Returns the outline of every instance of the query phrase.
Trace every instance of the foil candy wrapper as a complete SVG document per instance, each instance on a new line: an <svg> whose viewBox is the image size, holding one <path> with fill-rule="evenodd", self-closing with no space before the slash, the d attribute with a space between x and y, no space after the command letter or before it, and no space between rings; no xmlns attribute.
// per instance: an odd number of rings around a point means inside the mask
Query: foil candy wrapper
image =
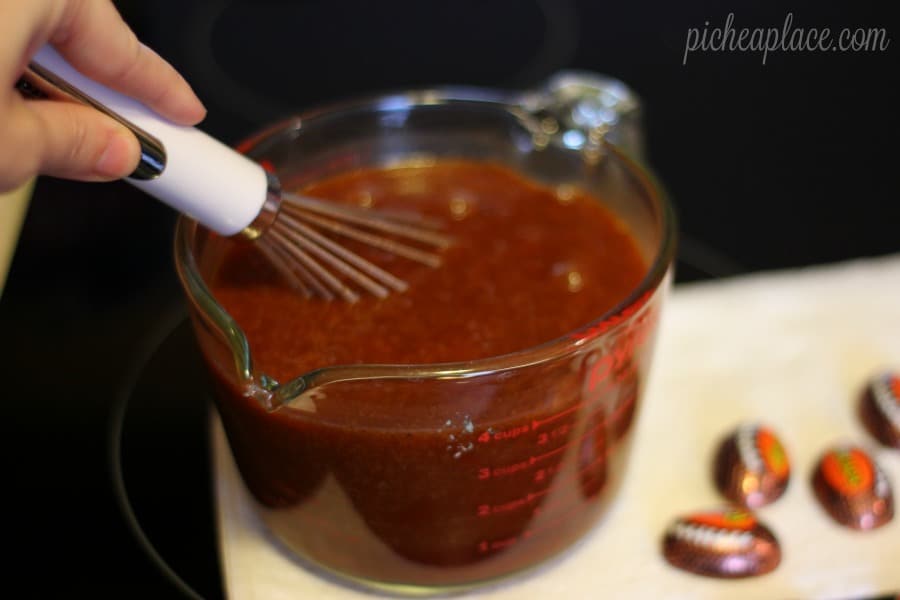
<svg viewBox="0 0 900 600"><path fill-rule="evenodd" d="M882 372L871 378L868 382L861 395L858 410L860 420L871 435L882 444L889 447L900 449L900 373L892 372Z"/></svg>
<svg viewBox="0 0 900 600"><path fill-rule="evenodd" d="M812 486L816 497L823 508L839 525L858 530L869 530L877 528L889 522L894 516L893 495L890 483L884 473L869 454L863 448L853 445L846 444L831 447L821 457L813 473Z"/></svg>
<svg viewBox="0 0 900 600"><path fill-rule="evenodd" d="M662 554L670 564L680 569L703 576L734 579L763 575L775 569L781 561L780 545L772 532L744 508L736 506L725 506L711 511L694 513L676 518L667 529L662 540Z"/></svg>
<svg viewBox="0 0 900 600"><path fill-rule="evenodd" d="M713 466L713 478L717 488L723 496L734 503L755 509L771 503L779 498L787 488L790 475L790 462L783 445L776 434L770 428L757 424L743 424L721 441L715 456Z"/></svg>

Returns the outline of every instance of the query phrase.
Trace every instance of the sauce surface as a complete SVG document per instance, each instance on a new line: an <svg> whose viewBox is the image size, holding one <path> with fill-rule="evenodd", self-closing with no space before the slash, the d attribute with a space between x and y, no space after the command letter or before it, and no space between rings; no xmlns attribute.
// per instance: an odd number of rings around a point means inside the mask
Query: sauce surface
<svg viewBox="0 0 900 600"><path fill-rule="evenodd" d="M280 277L257 252L236 246L212 282L213 294L243 329L250 342L256 368L284 382L311 369L340 364L412 364L464 361L500 355L546 343L596 319L635 289L647 268L623 225L594 199L569 187L554 190L532 182L506 168L489 164L453 161L421 167L362 170L317 183L302 191L307 195L380 208L409 210L439 219L457 243L442 252L443 265L435 270L386 253L340 241L408 283L410 289L381 300L370 296L353 305L340 301L307 300L281 283Z"/></svg>
<svg viewBox="0 0 900 600"><path fill-rule="evenodd" d="M600 347L592 346L538 366L459 380L384 380L329 384L304 394L297 405L268 412L234 380L229 361L210 358L219 411L243 479L259 503L263 518L278 538L303 557L342 575L383 583L452 586L492 579L533 565L572 545L599 518L624 468L627 443L647 363L650 320ZM244 246L231 247L211 283L215 296L246 333L257 369L283 382L312 369L338 364L466 361L513 352L548 342L598 318L636 287L647 269L629 233L597 201L574 190L544 188L501 166L468 162L439 162L428 166L359 171L317 183L302 191L309 195L384 208L407 209L440 218L457 243L443 253L444 264L436 270L363 248L357 250L410 284L410 289L381 300L369 297L355 304L304 299L286 286L260 255ZM653 299L641 313L656 309Z"/></svg>

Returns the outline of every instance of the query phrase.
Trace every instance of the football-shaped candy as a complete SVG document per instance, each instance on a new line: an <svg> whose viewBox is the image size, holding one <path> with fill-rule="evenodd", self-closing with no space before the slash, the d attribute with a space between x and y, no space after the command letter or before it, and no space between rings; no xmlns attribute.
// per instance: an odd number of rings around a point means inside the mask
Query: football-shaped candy
<svg viewBox="0 0 900 600"><path fill-rule="evenodd" d="M875 376L868 383L863 391L859 406L859 415L864 426L878 441L887 446L900 449L900 374L886 372Z"/></svg>
<svg viewBox="0 0 900 600"><path fill-rule="evenodd" d="M813 474L813 489L818 500L831 517L840 524L857 530L867 530L879 527L890 521L894 513L892 492L889 482L884 473L865 450L853 445L843 445L829 449L821 458Z"/></svg>
<svg viewBox="0 0 900 600"><path fill-rule="evenodd" d="M769 529L757 521L755 517L744 509L734 506L727 506L720 509L679 517L666 530L663 540L662 548L665 559L675 567L701 575L722 578L740 578L760 575L773 571L781 561L780 545Z"/></svg>
<svg viewBox="0 0 900 600"><path fill-rule="evenodd" d="M752 508L757 508L773 502L783 494L788 484L790 469L789 461L783 446L776 435L768 428L755 424L743 424L721 442L715 456L713 470L713 475L716 486L725 497L733 502Z"/></svg>

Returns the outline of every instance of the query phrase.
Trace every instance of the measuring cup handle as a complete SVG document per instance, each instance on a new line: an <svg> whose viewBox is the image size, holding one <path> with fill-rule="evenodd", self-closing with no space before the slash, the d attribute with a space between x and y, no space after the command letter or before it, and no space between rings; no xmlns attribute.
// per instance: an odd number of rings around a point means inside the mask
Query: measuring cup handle
<svg viewBox="0 0 900 600"><path fill-rule="evenodd" d="M588 152L606 142L613 144L640 162L644 162L644 148L640 99L632 89L620 80L593 72L580 70L567 70L556 73L539 87L520 94L514 101L540 120L549 119L552 126L547 134L551 143L573 150Z"/></svg>

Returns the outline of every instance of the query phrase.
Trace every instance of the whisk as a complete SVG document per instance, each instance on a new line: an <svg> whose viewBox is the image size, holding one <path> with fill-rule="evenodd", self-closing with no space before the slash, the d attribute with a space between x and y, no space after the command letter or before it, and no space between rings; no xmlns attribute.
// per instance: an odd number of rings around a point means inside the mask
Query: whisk
<svg viewBox="0 0 900 600"><path fill-rule="evenodd" d="M450 238L439 231L440 223L417 214L382 211L346 205L283 191L276 176L253 161L197 129L172 124L138 102L89 79L74 68L50 46L43 47L37 53L17 86L25 96L71 100L94 107L128 127L138 138L141 148L141 163L126 181L220 234L252 240L290 284L305 296L356 302L362 291L380 297L407 289L407 283L338 243L334 237L343 237L435 268L441 264L440 250L452 243Z"/></svg>

